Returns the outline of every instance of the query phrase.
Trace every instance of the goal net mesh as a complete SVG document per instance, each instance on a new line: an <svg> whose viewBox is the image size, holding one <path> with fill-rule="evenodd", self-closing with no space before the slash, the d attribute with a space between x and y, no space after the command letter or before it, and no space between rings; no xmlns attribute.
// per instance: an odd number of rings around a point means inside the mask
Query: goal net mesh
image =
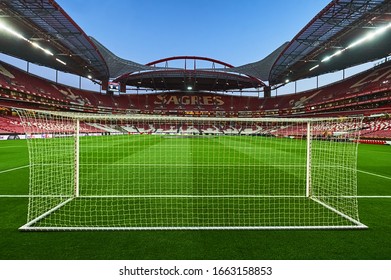
<svg viewBox="0 0 391 280"><path fill-rule="evenodd" d="M20 228L24 230L131 229L205 229L344 228L357 228L364 227L358 219L356 162L357 158L357 140L361 123L360 118L326 119L302 119L196 118L136 115L100 115L18 110L28 139L30 166L29 202L27 224Z"/></svg>

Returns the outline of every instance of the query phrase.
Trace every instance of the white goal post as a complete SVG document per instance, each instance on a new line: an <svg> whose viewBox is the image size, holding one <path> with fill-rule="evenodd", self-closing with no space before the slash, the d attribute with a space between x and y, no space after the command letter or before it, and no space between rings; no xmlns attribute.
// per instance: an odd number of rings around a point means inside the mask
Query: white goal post
<svg viewBox="0 0 391 280"><path fill-rule="evenodd" d="M19 230L137 230L160 229L300 229L367 228L359 220L357 194L357 144L362 122L361 118L248 118L184 117L145 115L108 115L17 109L27 137L30 166L29 199L27 223Z"/></svg>

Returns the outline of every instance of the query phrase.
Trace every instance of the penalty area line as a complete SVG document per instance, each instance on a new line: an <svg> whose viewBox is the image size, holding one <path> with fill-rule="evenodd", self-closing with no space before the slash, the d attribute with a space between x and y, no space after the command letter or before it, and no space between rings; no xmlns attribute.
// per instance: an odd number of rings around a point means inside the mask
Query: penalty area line
<svg viewBox="0 0 391 280"><path fill-rule="evenodd" d="M31 196L27 195L1 195L0 193L0 198L28 198Z"/></svg>
<svg viewBox="0 0 391 280"><path fill-rule="evenodd" d="M360 170L356 170L359 172L370 175L375 176L386 179L391 180L391 177L389 177L381 175L374 173L364 171Z"/></svg>
<svg viewBox="0 0 391 280"><path fill-rule="evenodd" d="M0 170L0 174L9 172L25 168L29 167L29 165L24 165L26 166L22 166L14 168L9 169L1 171Z"/></svg>
<svg viewBox="0 0 391 280"><path fill-rule="evenodd" d="M383 198L390 199L391 197L391 196L386 195L384 196L370 195L368 196L357 196L355 197L359 199L362 198Z"/></svg>

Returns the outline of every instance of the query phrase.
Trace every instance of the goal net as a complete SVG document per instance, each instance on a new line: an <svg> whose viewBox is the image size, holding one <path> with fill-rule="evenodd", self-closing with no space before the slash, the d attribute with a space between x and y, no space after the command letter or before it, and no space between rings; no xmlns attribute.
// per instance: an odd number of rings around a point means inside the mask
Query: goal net
<svg viewBox="0 0 391 280"><path fill-rule="evenodd" d="M103 115L57 112L18 110L27 136L30 165L29 199L27 223L20 230L96 230L155 229L234 229L365 228L358 217L356 163L357 159L357 141L362 120L358 118L302 119L280 118L234 118L180 117L137 115Z"/></svg>

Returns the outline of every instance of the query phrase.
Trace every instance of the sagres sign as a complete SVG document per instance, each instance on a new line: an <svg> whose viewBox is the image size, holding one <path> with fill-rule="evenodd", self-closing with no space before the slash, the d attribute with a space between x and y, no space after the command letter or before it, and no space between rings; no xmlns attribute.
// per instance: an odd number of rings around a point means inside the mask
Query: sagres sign
<svg viewBox="0 0 391 280"><path fill-rule="evenodd" d="M209 106L224 105L225 103L223 97L219 96L203 95L170 95L163 94L159 95L156 95L156 99L153 104L160 105L211 105Z"/></svg>

